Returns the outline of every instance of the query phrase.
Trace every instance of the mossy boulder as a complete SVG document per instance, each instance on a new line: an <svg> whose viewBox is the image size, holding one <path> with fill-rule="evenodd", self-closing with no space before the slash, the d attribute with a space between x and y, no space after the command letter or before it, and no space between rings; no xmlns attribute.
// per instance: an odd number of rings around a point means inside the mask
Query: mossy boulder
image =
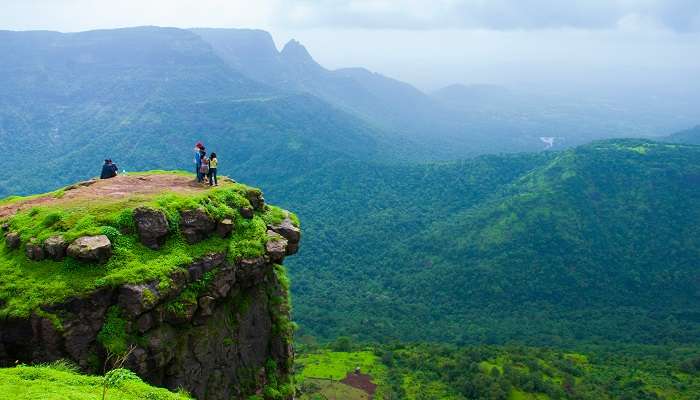
<svg viewBox="0 0 700 400"><path fill-rule="evenodd" d="M6 245L8 249L18 249L21 244L21 239L19 234L14 232L10 232L6 234L5 239Z"/></svg>
<svg viewBox="0 0 700 400"><path fill-rule="evenodd" d="M68 244L62 236L58 235L56 236L52 236L45 240L44 245L44 250L46 254L46 257L51 259L55 261L59 261L66 257Z"/></svg>
<svg viewBox="0 0 700 400"><path fill-rule="evenodd" d="M95 236L86 236L78 238L68 246L67 251L68 255L80 261L91 263L97 263L101 264L107 262L112 255L112 243L106 235L97 235Z"/></svg>
<svg viewBox="0 0 700 400"><path fill-rule="evenodd" d="M165 239L169 232L169 224L165 214L161 211L147 207L139 207L134 210L133 217L141 243L152 249L158 249L164 244Z"/></svg>
<svg viewBox="0 0 700 400"><path fill-rule="evenodd" d="M210 236L216 229L216 221L208 215L205 211L201 209L195 210L185 210L181 212L181 220L180 225L181 231L188 243L193 244L200 242Z"/></svg>

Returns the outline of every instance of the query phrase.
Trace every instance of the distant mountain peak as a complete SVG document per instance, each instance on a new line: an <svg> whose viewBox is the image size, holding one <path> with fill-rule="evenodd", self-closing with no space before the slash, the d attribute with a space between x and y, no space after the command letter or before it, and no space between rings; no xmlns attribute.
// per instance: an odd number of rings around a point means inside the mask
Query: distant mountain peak
<svg viewBox="0 0 700 400"><path fill-rule="evenodd" d="M305 63L316 63L306 48L300 42L295 39L292 39L288 42L287 42L280 53L281 57L286 60L298 63L302 62Z"/></svg>

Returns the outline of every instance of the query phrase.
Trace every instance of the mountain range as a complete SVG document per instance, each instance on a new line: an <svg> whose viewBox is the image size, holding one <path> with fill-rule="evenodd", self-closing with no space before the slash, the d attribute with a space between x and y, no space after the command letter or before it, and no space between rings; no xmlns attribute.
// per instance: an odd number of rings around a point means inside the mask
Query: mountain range
<svg viewBox="0 0 700 400"><path fill-rule="evenodd" d="M361 68L330 70L319 65L299 42L291 41L279 52L268 32L251 30L141 27L76 33L0 31L0 88L0 144L9 156L0 158L0 196L45 191L98 173L102 159L113 158L123 170L192 169L192 146L199 139L220 156L220 173L263 188L273 203L297 210L304 225L305 246L290 264L299 334L331 339L343 334L370 340L421 340L470 343L519 341L534 344L589 342L686 343L698 340L700 332L697 280L700 148L682 143L694 132L663 137L664 144L642 139L614 139L584 144L594 139L662 133L679 124L691 126L692 110L660 106L656 114L636 105L538 93L490 85L455 85L430 93ZM525 153L550 147L554 151Z"/></svg>

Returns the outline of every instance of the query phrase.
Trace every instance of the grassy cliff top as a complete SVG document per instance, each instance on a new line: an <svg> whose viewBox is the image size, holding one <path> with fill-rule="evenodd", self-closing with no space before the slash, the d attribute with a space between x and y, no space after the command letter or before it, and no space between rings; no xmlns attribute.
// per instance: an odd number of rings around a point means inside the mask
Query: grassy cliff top
<svg viewBox="0 0 700 400"><path fill-rule="evenodd" d="M253 208L249 198L262 195L259 190L221 178L220 186L213 188L195 183L192 175L178 172L153 171L117 177L113 179L83 182L50 193L22 198L17 197L0 200L0 225L7 224L6 229L20 235L22 245L17 249L10 249L6 239L0 241L0 316L27 316L41 305L57 303L74 296L88 293L99 287L142 282L160 279L162 285L168 285L170 272L207 254L226 251L230 260L263 256L267 239L266 225L281 223L288 213L271 205L255 211L253 217L248 219L241 217L240 208ZM59 261L45 260L32 262L25 254L26 243L33 239L40 243L55 235L61 235L68 243L82 236L105 235L111 240L113 255L105 265L86 264L69 257ZM196 244L187 244L179 230L180 211L200 209L217 221L230 217L235 223L230 237L222 238L214 235ZM141 205L162 211L168 220L170 231L164 244L159 250L153 250L141 244L135 229L133 210ZM294 224L299 222L293 214L289 215Z"/></svg>
<svg viewBox="0 0 700 400"><path fill-rule="evenodd" d="M97 376L81 375L73 367L59 362L51 365L27 366L22 365L14 368L6 368L0 369L0 399L26 400L33 399L58 400L70 399L79 400L92 400L101 398L106 384L105 399L136 400L146 399L161 400L186 400L192 398L185 393L174 393L167 390L150 386L139 379L136 375L127 372L122 379L113 379Z"/></svg>

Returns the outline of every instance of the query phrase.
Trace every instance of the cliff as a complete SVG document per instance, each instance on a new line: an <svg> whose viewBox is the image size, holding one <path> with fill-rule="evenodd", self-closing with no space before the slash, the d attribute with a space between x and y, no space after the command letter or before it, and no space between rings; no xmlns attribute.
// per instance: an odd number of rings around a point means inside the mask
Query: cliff
<svg viewBox="0 0 700 400"><path fill-rule="evenodd" d="M256 394L269 398L290 398L289 375L293 357L291 342L293 328L288 300L288 283L282 263L286 256L295 253L301 236L295 215L265 203L260 191L228 180L219 187L210 189L194 184L189 176L173 173L150 173L83 182L46 195L0 201L0 223L4 239L0 243L0 366L66 359L76 363L84 372L99 373L111 366L118 355L127 355L125 365L150 384L172 389L183 388L199 399L244 398Z"/></svg>

